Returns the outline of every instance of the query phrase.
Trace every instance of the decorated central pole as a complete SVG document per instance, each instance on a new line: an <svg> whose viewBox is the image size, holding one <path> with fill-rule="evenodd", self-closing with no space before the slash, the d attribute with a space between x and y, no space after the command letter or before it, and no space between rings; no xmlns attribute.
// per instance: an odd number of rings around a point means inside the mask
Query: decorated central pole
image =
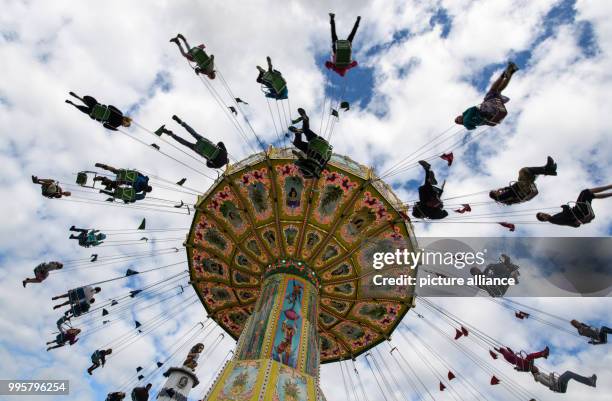
<svg viewBox="0 0 612 401"><path fill-rule="evenodd" d="M273 401L315 401L323 397L318 393L318 377L320 361L319 335L317 326L319 299L319 282L315 273L303 262L290 259L283 259L267 266L264 276L260 295L240 337L234 358L230 360L222 371L205 399L209 401L246 401L250 400Z"/></svg>

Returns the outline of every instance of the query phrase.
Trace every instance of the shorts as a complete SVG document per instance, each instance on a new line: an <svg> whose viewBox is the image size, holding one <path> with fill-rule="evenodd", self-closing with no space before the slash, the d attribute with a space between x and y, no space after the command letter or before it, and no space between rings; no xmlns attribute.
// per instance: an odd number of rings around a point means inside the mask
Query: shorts
<svg viewBox="0 0 612 401"><path fill-rule="evenodd" d="M585 202L591 203L591 202L595 197L594 193L589 190L590 189L586 189L582 191L581 192L578 197L576 203Z"/></svg>
<svg viewBox="0 0 612 401"><path fill-rule="evenodd" d="M45 270L36 268L34 270L34 274L36 279L42 280L46 279L49 275L49 272Z"/></svg>
<svg viewBox="0 0 612 401"><path fill-rule="evenodd" d="M485 95L484 100L485 102L491 100L495 99L499 99L502 103L503 104L507 103L510 99L507 97L501 94L501 92L491 90Z"/></svg>

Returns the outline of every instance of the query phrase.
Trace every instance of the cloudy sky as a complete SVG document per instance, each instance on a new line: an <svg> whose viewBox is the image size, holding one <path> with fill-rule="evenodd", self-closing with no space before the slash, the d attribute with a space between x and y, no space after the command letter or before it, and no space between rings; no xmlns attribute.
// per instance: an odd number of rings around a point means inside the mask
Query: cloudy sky
<svg viewBox="0 0 612 401"><path fill-rule="evenodd" d="M255 81L257 64L264 65L267 54L288 80L291 105L308 109L315 126L331 136L335 151L371 166L381 175L401 161L407 161L386 178L403 200L413 200L423 172L413 166L417 156L429 158L453 148L456 160L450 170L440 158L431 161L440 179L446 179L445 197L481 193L452 202L487 202L483 192L515 180L519 167L543 164L548 154L557 159L559 176L539 179L539 197L512 210L527 212L509 215L509 209L487 203L475 207L471 215L435 224L414 223L418 236L508 236L496 221L518 222L516 236L609 236L612 232L610 200L594 200L595 222L576 230L535 223L534 213L572 201L583 188L612 183L610 128L612 104L612 4L593 0L403 1L287 2L258 0L250 2L212 1L87 2L2 0L0 18L0 125L2 220L0 231L0 378L48 378L72 380L70 400L102 400L107 392L128 386L137 366L143 366L157 389L164 382L153 368L156 360L166 360L177 348L176 364L185 355L181 346L202 339L210 350L198 373L205 386L234 344L211 324L202 333L196 325L207 318L188 287L181 293L183 265L174 265L128 280L117 280L104 284L100 300L109 300L175 275L177 279L131 305L104 330L100 320L89 322L90 332L75 346L45 353L44 342L52 339L57 312L52 311L50 298L76 286L121 276L128 267L143 270L185 261L184 252L171 252L189 227L190 218L162 201L153 202L158 210L113 207L86 199L105 199L75 190L71 201L44 200L29 176L53 177L70 186L78 171L92 169L95 162L138 169L172 181L187 177L186 186L205 192L216 172L202 168L200 162L162 142L162 149L175 159L166 157L120 133L107 131L64 102L68 91L89 94L129 112L140 125L153 130L163 123L180 132L169 118L175 113L212 140L223 140L235 160L244 158L258 145L245 123L243 138L224 108L215 102L215 94L228 98L219 78L211 90L194 75L168 39L181 31L193 45L205 43L232 92L250 103L244 110L253 128L265 143L278 143L279 111L269 109ZM489 387L490 372L479 368L432 327L437 327L451 336L454 330L419 301L417 310L425 319L409 314L394 341L424 384L415 392L383 344L378 348L398 383L385 374L394 394L386 394L388 400L417 400L426 387L434 399L476 399L467 387L453 383L458 393L437 391L437 377L450 367L489 399L606 400L612 390L612 357L607 346L587 347L584 340L567 332L568 324L546 314L539 315L566 330L557 329L534 320L516 321L512 312L484 299L433 300L503 344L530 351L550 345L551 357L539 364L547 371L573 370L584 375L599 374L597 390L572 382L566 395L556 395L499 361L492 361L479 343L463 338L465 346L505 375L504 386ZM464 146L452 119L467 107L478 103L509 58L520 66L507 90L509 115L502 125L483 132ZM359 67L342 80L332 77L322 65L329 52L328 11L336 11L339 36L347 35L357 15L363 20L354 44ZM532 299L520 301L558 317L612 325L611 302L606 298ZM95 251L109 263L95 267L83 261L92 253L67 240L70 225L106 229L111 235L106 246ZM21 282L40 261L68 261L64 272L52 275L44 284L21 287ZM321 385L329 400L347 400L339 365L323 366ZM91 351L108 343L124 348L91 377L85 373ZM322 106L343 96L352 106L337 124L329 122ZM357 363L370 400L385 400L363 357ZM156 243L121 245L142 235L123 231L136 228L143 217L151 228L177 230L146 233ZM151 196L193 204L195 195L157 188ZM151 335L130 338L135 320L150 323ZM135 125L128 132L147 144L155 138ZM445 142L431 142L442 133L457 133ZM438 351L446 365L439 365L427 345ZM201 398L206 388L196 388L191 396Z"/></svg>

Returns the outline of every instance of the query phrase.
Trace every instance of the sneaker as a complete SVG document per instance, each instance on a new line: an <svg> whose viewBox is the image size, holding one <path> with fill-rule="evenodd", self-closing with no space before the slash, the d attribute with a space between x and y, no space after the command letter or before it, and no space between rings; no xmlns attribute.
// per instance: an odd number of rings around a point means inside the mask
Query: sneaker
<svg viewBox="0 0 612 401"><path fill-rule="evenodd" d="M173 42L178 44L179 43L178 40L178 36L175 37L170 39L169 42Z"/></svg>
<svg viewBox="0 0 612 401"><path fill-rule="evenodd" d="M70 231L75 231L76 229L77 228L73 225L72 225L69 230Z"/></svg>
<svg viewBox="0 0 612 401"><path fill-rule="evenodd" d="M552 157L548 156L547 158L547 162L545 167L546 173L546 175L556 176L557 174L557 165Z"/></svg>
<svg viewBox="0 0 612 401"><path fill-rule="evenodd" d="M514 63L515 62L510 61L507 66L506 69L507 72L511 74L519 70L518 66Z"/></svg>
<svg viewBox="0 0 612 401"><path fill-rule="evenodd" d="M431 166L427 161L423 160L418 161L418 162L425 170L429 171L431 168Z"/></svg>
<svg viewBox="0 0 612 401"><path fill-rule="evenodd" d="M167 132L166 131L165 126L165 124L161 126L155 131L154 132L156 135L161 137L163 133Z"/></svg>
<svg viewBox="0 0 612 401"><path fill-rule="evenodd" d="M293 126L289 126L288 129L290 132L294 133L298 133L300 130L297 128Z"/></svg>
<svg viewBox="0 0 612 401"><path fill-rule="evenodd" d="M596 387L597 377L597 375L595 374L591 377L592 387Z"/></svg>
<svg viewBox="0 0 612 401"><path fill-rule="evenodd" d="M33 175L31 176L32 180L33 183L37 183L38 179L37 176Z"/></svg>
<svg viewBox="0 0 612 401"><path fill-rule="evenodd" d="M543 358L547 359L549 355L550 351L548 346L547 345L543 352Z"/></svg>

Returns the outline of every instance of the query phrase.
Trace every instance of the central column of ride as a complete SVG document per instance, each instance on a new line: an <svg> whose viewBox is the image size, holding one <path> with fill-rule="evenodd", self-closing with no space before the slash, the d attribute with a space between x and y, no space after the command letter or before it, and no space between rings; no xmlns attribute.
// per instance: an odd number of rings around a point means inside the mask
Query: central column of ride
<svg viewBox="0 0 612 401"><path fill-rule="evenodd" d="M315 273L304 262L288 259L284 259L268 266L265 272L260 297L240 337L234 358L228 362L205 399L209 401L249 400L268 401L314 401L323 397L317 395L320 358L319 336L317 327L319 295L319 282Z"/></svg>

